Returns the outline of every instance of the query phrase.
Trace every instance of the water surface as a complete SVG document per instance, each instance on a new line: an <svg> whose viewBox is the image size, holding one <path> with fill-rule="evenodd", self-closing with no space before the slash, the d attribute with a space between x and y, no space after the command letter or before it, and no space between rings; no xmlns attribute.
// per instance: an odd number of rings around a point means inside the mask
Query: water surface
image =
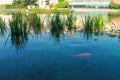
<svg viewBox="0 0 120 80"><path fill-rule="evenodd" d="M11 40L11 36L8 37L9 33L7 32L4 36L0 36L0 80L120 80L120 76L119 78L120 72L120 51L119 46L120 48L119 36L112 37L108 35L105 34L96 36L92 33L89 39L85 37L83 32L79 31L75 32L74 36L73 38L71 34L65 34L65 37L60 37L59 40L52 36L50 36L50 34L49 30L47 31L42 32L42 34L34 35L36 34L29 34L28 36L28 40L26 40L22 43L22 46L20 46ZM75 57L72 55L78 55L81 54L90 54L90 56L81 56ZM24 38L23 36L22 39Z"/></svg>

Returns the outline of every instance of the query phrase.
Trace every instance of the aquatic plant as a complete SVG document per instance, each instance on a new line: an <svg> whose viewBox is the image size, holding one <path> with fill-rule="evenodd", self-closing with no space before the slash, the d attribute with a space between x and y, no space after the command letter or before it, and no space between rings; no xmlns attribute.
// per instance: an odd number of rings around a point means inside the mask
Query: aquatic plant
<svg viewBox="0 0 120 80"><path fill-rule="evenodd" d="M16 13L12 13L12 19L9 21L11 33L11 38L12 46L15 46L18 52L19 49L23 49L26 42L27 42L28 38L28 33L27 26L27 22L26 22L24 17L22 13L18 12Z"/></svg>
<svg viewBox="0 0 120 80"><path fill-rule="evenodd" d="M5 23L1 17L0 18L0 34L2 34L3 35L6 30L5 25Z"/></svg>
<svg viewBox="0 0 120 80"><path fill-rule="evenodd" d="M55 40L59 41L61 36L64 36L64 19L63 21L60 17L60 14L57 12L53 17L51 20L50 25L51 25L50 32L50 36L52 36Z"/></svg>
<svg viewBox="0 0 120 80"><path fill-rule="evenodd" d="M103 16L99 15L98 16L94 16L93 19L93 31L95 35L99 35L104 28L105 24L105 18Z"/></svg>
<svg viewBox="0 0 120 80"><path fill-rule="evenodd" d="M85 17L82 21L84 29L83 31L84 33L84 37L86 37L86 39L90 39L88 38L92 37L93 33L95 35L100 35L101 31L104 30L105 22L105 18L99 15L91 17L89 16L85 16Z"/></svg>
<svg viewBox="0 0 120 80"><path fill-rule="evenodd" d="M88 16L85 16L82 21L84 29L83 32L85 38L87 39L91 38L93 31L93 21L92 17Z"/></svg>
<svg viewBox="0 0 120 80"><path fill-rule="evenodd" d="M22 33L24 34L12 34L11 37L12 46L14 46L16 48L17 52L23 49L24 49L26 42L27 44L28 38L28 34L26 33Z"/></svg>
<svg viewBox="0 0 120 80"><path fill-rule="evenodd" d="M76 29L76 16L75 18L71 12L67 17L66 24L68 31L71 33L72 30L75 29Z"/></svg>
<svg viewBox="0 0 120 80"><path fill-rule="evenodd" d="M41 24L41 20L40 17L38 17L36 13L31 13L31 15L30 13L28 17L29 25L32 29L33 27L33 29L35 33L36 34L41 33L41 28L42 28Z"/></svg>
<svg viewBox="0 0 120 80"><path fill-rule="evenodd" d="M21 15L23 14L19 12L17 13L12 13L12 18L9 22L12 35L13 34L20 34L28 32L27 31L27 22L25 20L23 15Z"/></svg>

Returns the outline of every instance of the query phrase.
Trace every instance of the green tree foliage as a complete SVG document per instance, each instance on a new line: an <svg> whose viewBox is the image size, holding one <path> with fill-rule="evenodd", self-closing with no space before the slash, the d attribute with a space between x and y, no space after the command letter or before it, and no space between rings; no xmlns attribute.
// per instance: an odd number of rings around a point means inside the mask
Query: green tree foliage
<svg viewBox="0 0 120 80"><path fill-rule="evenodd" d="M58 4L52 5L50 5L54 8L67 8L69 5L69 3L65 1L66 2L59 2Z"/></svg>
<svg viewBox="0 0 120 80"><path fill-rule="evenodd" d="M58 2L64 2L66 0L58 0Z"/></svg>

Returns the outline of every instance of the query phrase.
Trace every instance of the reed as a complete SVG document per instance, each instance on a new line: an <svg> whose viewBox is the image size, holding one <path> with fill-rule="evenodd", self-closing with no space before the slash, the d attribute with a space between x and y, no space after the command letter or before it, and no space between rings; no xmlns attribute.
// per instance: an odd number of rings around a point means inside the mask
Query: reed
<svg viewBox="0 0 120 80"><path fill-rule="evenodd" d="M27 31L27 23L24 18L22 14L23 13L17 12L19 13L12 13L12 18L9 22L12 35L13 34L20 34L28 32Z"/></svg>
<svg viewBox="0 0 120 80"><path fill-rule="evenodd" d="M91 38L93 31L93 21L92 17L88 16L85 16L82 21L84 29L83 32L84 35L83 35L87 40Z"/></svg>
<svg viewBox="0 0 120 80"><path fill-rule="evenodd" d="M6 30L5 25L5 23L1 17L0 18L0 34L4 35L2 34L4 34Z"/></svg>
<svg viewBox="0 0 120 80"><path fill-rule="evenodd" d="M71 31L74 29L76 29L76 16L75 18L71 12L67 17L66 23L67 29L71 34Z"/></svg>
<svg viewBox="0 0 120 80"><path fill-rule="evenodd" d="M18 13L12 13L12 19L9 21L11 33L11 38L12 46L15 46L17 50L17 51L24 48L24 46L28 39L28 33L27 26L27 22L26 22L24 17L22 13L20 12L16 12Z"/></svg>
<svg viewBox="0 0 120 80"><path fill-rule="evenodd" d="M90 37L92 37L93 33L95 35L99 35L102 33L100 32L104 30L105 22L105 18L103 16L99 15L91 17L89 16L85 16L85 19L84 17L82 21L84 29L83 31L84 33L84 37L86 37L86 39L90 39Z"/></svg>
<svg viewBox="0 0 120 80"><path fill-rule="evenodd" d="M64 27L65 23L64 25L64 20L60 18L60 14L57 12L53 17L51 20L50 24L51 26L50 30L50 34L55 40L59 41L61 36L65 35L64 34Z"/></svg>
<svg viewBox="0 0 120 80"><path fill-rule="evenodd" d="M31 27L32 27L36 35L37 34L41 31L42 26L40 17L38 17L36 13L31 13L30 15L29 13L28 19L30 28Z"/></svg>
<svg viewBox="0 0 120 80"><path fill-rule="evenodd" d="M103 16L99 15L98 16L94 16L93 19L93 33L94 31L95 35L99 35L100 34L103 29L104 31L105 22L105 18Z"/></svg>

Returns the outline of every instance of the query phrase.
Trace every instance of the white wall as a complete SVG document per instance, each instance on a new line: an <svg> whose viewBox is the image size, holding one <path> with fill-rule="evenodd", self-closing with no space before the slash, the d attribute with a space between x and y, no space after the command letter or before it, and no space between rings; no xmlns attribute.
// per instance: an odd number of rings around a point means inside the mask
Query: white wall
<svg viewBox="0 0 120 80"><path fill-rule="evenodd" d="M12 4L12 1L14 0L0 0L0 5L5 4Z"/></svg>

